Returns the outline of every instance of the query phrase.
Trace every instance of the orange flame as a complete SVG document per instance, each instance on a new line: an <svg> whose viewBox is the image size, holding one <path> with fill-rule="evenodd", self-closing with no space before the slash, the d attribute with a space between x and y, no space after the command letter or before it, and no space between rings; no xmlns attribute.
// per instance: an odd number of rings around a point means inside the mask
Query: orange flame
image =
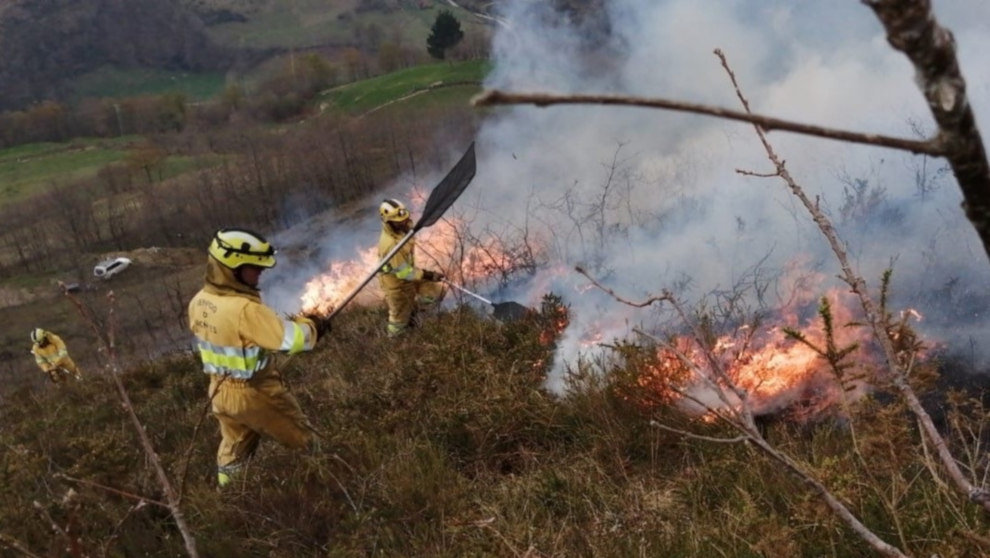
<svg viewBox="0 0 990 558"><path fill-rule="evenodd" d="M301 300L301 305L303 313L314 313L320 315L329 314L358 284L377 263L377 252L375 248L369 248L359 254L358 259L334 264L331 270L315 277L306 283Z"/></svg>
<svg viewBox="0 0 990 558"><path fill-rule="evenodd" d="M868 389L863 374L879 364L869 327L850 327L855 321L851 302L843 303L848 297L834 291L827 295L833 319L833 340L838 350L857 344L856 356L857 370L836 372L818 351L826 348L826 332L820 317L800 326L795 312L780 316L777 321L800 335L804 343L785 332L783 327L775 327L758 336L746 328L717 339L711 352L726 376L719 378L704 353L692 339L679 336L668 346L658 349L654 361L643 366L636 383L647 392L647 406L675 403L703 414L726 406L725 400L715 397L715 390L721 390L737 407L741 404L731 388L735 387L744 393L750 410L756 415L786 411L790 419L804 421L834 409L845 399L857 398ZM920 319L920 314L911 309L903 314ZM696 395L707 390L708 396Z"/></svg>
<svg viewBox="0 0 990 558"><path fill-rule="evenodd" d="M518 258L509 252L497 238L466 240L463 234L463 221L455 217L443 219L419 232L416 237L416 256L417 267L442 271L454 281L468 284L488 278L500 270L512 270L517 264ZM367 275L378 263L376 246L378 241L377 235L369 240L369 248L360 252L357 259L332 263L330 270L315 277L306 283L301 298L301 306L304 313L326 314L333 310ZM415 190L409 194L412 210L417 210L425 202L421 191Z"/></svg>

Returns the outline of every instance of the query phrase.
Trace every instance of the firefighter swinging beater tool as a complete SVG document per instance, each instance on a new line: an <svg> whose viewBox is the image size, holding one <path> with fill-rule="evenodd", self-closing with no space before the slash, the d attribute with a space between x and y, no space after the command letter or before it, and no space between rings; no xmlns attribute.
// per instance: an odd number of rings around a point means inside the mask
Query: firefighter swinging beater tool
<svg viewBox="0 0 990 558"><path fill-rule="evenodd" d="M420 230L436 223L444 213L464 191L474 177L477 168L473 141L460 160L433 190L428 197L421 217L407 234L389 251L357 286L325 319L330 319L342 310L375 276L394 255Z"/></svg>
<svg viewBox="0 0 990 558"><path fill-rule="evenodd" d="M517 302L511 301L496 303L459 285L444 279L443 282L449 286L493 307L493 316L500 321L505 321L519 319L523 317L532 310L529 308Z"/></svg>

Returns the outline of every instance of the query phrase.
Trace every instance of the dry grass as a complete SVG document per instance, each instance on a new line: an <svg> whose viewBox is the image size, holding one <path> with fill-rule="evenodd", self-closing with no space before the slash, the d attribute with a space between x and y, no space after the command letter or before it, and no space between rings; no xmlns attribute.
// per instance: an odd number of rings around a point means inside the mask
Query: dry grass
<svg viewBox="0 0 990 558"><path fill-rule="evenodd" d="M689 442L649 426L650 418L683 425L685 419L661 410L647 414L629 398L630 386L590 376L575 384L574 394L560 399L542 390L543 365L553 347L539 343L551 317L538 314L517 323L499 324L464 309L429 317L424 327L394 342L384 337L384 310L368 308L342 313L330 338L311 353L284 360L283 369L303 407L324 436L319 451L299 455L267 441L235 488L218 494L213 482L213 455L218 438L215 422L205 416L206 380L193 356L179 355L130 370L125 379L134 404L169 472L184 491L183 508L204 556L859 556L868 552L803 486L744 446ZM106 380L97 379L36 395L24 390L2 407L0 549L14 540L37 555L173 556L182 554L182 542L165 509L92 484L160 501L159 489ZM768 427L767 437L808 464L876 531L916 555L979 556L987 518L933 482L903 407L866 401L851 422L800 426L781 422ZM985 410L963 397L951 417L959 432L984 424ZM80 551L65 552L76 537Z"/></svg>

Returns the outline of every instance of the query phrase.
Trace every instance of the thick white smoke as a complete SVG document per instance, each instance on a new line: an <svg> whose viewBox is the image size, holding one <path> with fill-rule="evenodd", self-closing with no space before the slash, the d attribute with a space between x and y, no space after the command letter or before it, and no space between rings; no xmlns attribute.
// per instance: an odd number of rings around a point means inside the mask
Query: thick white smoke
<svg viewBox="0 0 990 558"><path fill-rule="evenodd" d="M549 387L562 388L562 372L579 357L595 358L594 340L612 341L657 313L621 305L593 288L572 268L579 264L627 298L641 300L668 287L688 299L744 283L759 263L761 273L774 273L800 257L811 269L835 276L839 270L820 233L780 180L740 176L735 169L766 173L773 171L751 127L738 123L660 110L589 106L498 107L478 136L479 172L466 200L493 224L522 227L548 240L552 261L545 273L506 294L534 305L549 288L571 305L572 321L560 343ZM485 87L509 91L607 93L666 98L741 108L726 74L712 50L723 50L754 112L842 129L910 137L918 130L928 135L934 126L905 57L887 45L883 30L873 13L859 2L628 0L608 2L598 21L575 21L552 11L551 2L506 2L502 15L510 24L497 33L494 44L495 67ZM988 321L975 316L942 316L975 292L985 290L990 271L982 246L959 207L961 193L943 162L879 148L773 132L770 139L798 182L834 218L860 272L875 285L883 269L893 264L895 301L933 314L931 334L950 344L986 346ZM934 6L941 23L955 32L970 94L982 125L990 99L988 68L978 61L990 45L990 5L977 0ZM856 184L866 184L860 203L843 217L844 201L855 198ZM918 172L927 179L928 189L919 187ZM870 193L882 193L876 204L869 204ZM945 288L943 301L932 294Z"/></svg>
<svg viewBox="0 0 990 558"><path fill-rule="evenodd" d="M560 341L548 387L563 390L565 369L580 358L595 359L603 351L594 342L629 336L633 327L663 320L656 308L635 309L604 295L573 269L578 265L625 297L638 302L669 288L689 304L717 290L728 291L778 277L760 302L773 306L791 297L793 266L833 278L839 269L820 232L780 180L739 175L737 169L766 173L773 171L751 126L709 117L646 109L570 105L541 108L517 106L492 109L477 138L478 175L451 212L469 216L474 231L524 232L547 248L541 270L487 296L538 306L544 293L555 292L571 307L571 322ZM613 0L581 22L553 10L551 1L511 0L500 4L507 26L498 28L493 45L494 66L486 88L527 92L631 94L742 108L713 50L722 49L754 112L828 127L906 137L930 134L935 127L905 57L890 47L873 12L857 1L771 0ZM913 306L929 317L918 326L930 337L956 347L973 347L971 356L985 358L990 332L985 316L990 268L983 248L961 209L959 188L944 162L881 148L775 132L769 138L794 177L834 220L855 264L874 289L884 269L893 266L892 307ZM990 47L990 5L983 0L957 0L934 5L939 22L953 30L981 130L990 129L990 67L980 61ZM295 260L316 262L316 267L293 279L276 271L270 279L281 286L269 295L280 308L298 310L298 289L330 260L354 258L354 247L374 246L378 224L368 213L333 229L335 237L316 247L307 231L278 242L312 247ZM452 163L466 146L452 146Z"/></svg>

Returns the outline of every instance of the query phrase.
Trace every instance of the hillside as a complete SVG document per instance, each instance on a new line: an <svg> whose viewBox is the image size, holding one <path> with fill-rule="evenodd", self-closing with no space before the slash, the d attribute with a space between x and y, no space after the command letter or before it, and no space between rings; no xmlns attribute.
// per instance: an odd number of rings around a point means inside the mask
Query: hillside
<svg viewBox="0 0 990 558"><path fill-rule="evenodd" d="M11 0L0 7L0 111L21 109L38 100L77 101L84 97L125 96L178 90L217 93L225 78L250 76L251 81L270 79L280 53L313 52L342 67L354 67L356 56L361 58L359 75L339 75L340 80L364 79L380 65L382 56L392 61L384 71L429 61L424 44L438 9L450 9L462 19L467 38L464 47L477 57L486 47L491 21L474 16L472 12L492 9L491 3L463 2L460 7L436 0L345 1L328 3L316 0L300 0L289 3L272 0L230 1L204 0L135 0L129 3L112 0Z"/></svg>
<svg viewBox="0 0 990 558"><path fill-rule="evenodd" d="M108 65L123 67L148 67L195 72L229 67L233 60L233 51L218 46L207 36L201 21L172 0L131 0L124 2L109 0L52 0L44 2L12 0L0 13L0 110L16 108L36 99L58 99L67 96L72 78Z"/></svg>
<svg viewBox="0 0 990 558"><path fill-rule="evenodd" d="M395 342L384 335L382 310L356 307L340 316L332 333L313 353L280 360L282 371L322 438L318 450L297 454L266 441L238 484L218 493L211 464L218 439L215 422L207 416L206 379L195 356L178 355L126 370L122 380L166 470L183 495L182 506L202 556L276 557L313 556L724 556L814 556L827 547L834 556L866 556L870 550L783 468L745 445L691 440L652 425L693 431L712 439L733 437L726 427L691 420L648 402L659 400L652 387L638 383L633 368L616 369L607 382L592 375L576 380L570 395L558 398L542 389L560 308L550 297L537 312L522 320L502 324L464 307L428 318L424 327ZM186 552L162 502L164 497L137 442L109 375L89 374L84 381L35 395L12 394L0 408L0 549L26 555L182 556ZM873 401L856 407L854 429L842 419L803 424L782 420L766 423L764 433L833 486L883 537L907 537L919 555L977 556L983 546L978 513L942 490L911 456L918 443L902 421L903 406ZM960 428L968 424L967 401L949 405Z"/></svg>
<svg viewBox="0 0 990 558"><path fill-rule="evenodd" d="M401 0L340 1L204 0L194 7L217 45L266 44L295 40L259 91L232 84L215 103L185 103L181 95L100 101L95 116L107 137L18 144L0 154L0 270L0 555L39 557L616 557L965 557L990 555L989 361L974 358L985 347L986 280L951 277L953 258L977 260L947 227L966 218L931 199L951 172L925 157L913 183L853 168L843 177L818 175L804 157L828 153L773 137L795 174L771 155L790 195L816 200L809 219L752 178L768 178L764 157L748 158L741 134L685 119L684 126L613 108L479 109L467 101L493 63L490 83L525 84L538 66L567 75L575 51L592 78L608 77L616 62L594 33L612 32L600 23L669 23L668 34L642 24L624 48L670 41L669 54L708 29L676 17L646 18L650 2L625 2L627 21L581 12L598 0L572 0L518 4L538 25L512 28L519 49L523 59L416 65L378 76L357 51L345 84L329 78L337 69L315 52L370 40L387 10L416 14L414 35L444 1L422 8ZM263 274L264 300L286 315L333 306L372 264L382 198L407 199L414 216L469 141L478 153L476 179L446 214L417 235L417 263L492 299L454 289L398 339L386 336L387 313L376 281L369 284L308 353L270 356L282 379L268 385L292 390L312 424L319 443L296 452L266 439L225 488L219 486L216 464L220 436L198 348L192 350L187 304L203 283L204 245L218 227L241 226L262 232L278 247L278 265ZM83 370L83 378L55 386L39 371L27 349L34 326L58 331ZM855 277L839 277L829 255L802 250L823 245L812 227L830 221L855 255ZM696 77L697 62L668 73L668 55L635 57L627 78L667 76L686 86ZM246 368L258 354L221 341L206 348L216 362ZM763 1L724 6L741 30L780 22L750 9ZM129 256L133 266L109 280L94 278L93 263L109 256ZM501 301L521 302L528 310L499 320ZM712 9L679 1L703 22ZM555 25L572 18L579 23L570 39ZM332 19L355 33L341 44ZM929 229L919 215L946 214ZM210 329L208 302L196 324ZM799 33L781 45L808 47ZM860 160L846 151L828 162ZM307 20L324 3L326 19ZM880 249L889 236L898 250Z"/></svg>

